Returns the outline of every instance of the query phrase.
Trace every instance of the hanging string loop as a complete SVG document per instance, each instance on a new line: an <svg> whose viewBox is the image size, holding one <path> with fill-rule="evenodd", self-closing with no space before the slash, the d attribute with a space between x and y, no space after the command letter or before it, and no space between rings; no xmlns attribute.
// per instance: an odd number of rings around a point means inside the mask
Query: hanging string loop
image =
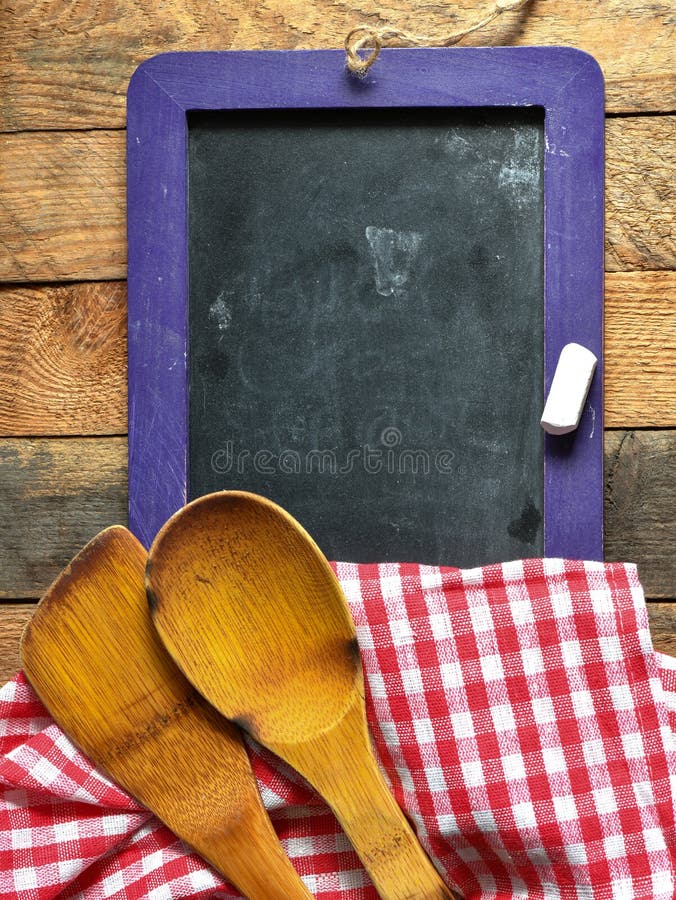
<svg viewBox="0 0 676 900"><path fill-rule="evenodd" d="M347 69L353 74L359 77L365 76L378 57L382 48L387 45L408 46L452 46L468 35L485 27L506 11L517 11L525 7L531 0L496 0L492 9L480 19L462 29L449 34L433 35L422 35L387 26L378 28L367 25L359 25L349 32L345 40L346 62Z"/></svg>

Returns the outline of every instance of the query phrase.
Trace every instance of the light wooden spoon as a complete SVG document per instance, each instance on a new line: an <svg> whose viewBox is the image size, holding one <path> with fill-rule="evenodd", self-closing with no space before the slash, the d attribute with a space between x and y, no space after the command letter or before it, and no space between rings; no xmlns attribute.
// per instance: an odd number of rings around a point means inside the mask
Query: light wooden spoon
<svg viewBox="0 0 676 900"><path fill-rule="evenodd" d="M328 802L354 846L383 900L428 900L453 897L422 848L385 783L372 752L366 724L360 655L350 613L338 582L323 554L302 527L286 512L266 499L243 492L223 492L198 499L173 516L160 532L149 552L147 587L153 619L165 646L189 679L214 706L299 771Z"/></svg>
<svg viewBox="0 0 676 900"><path fill-rule="evenodd" d="M144 585L147 552L128 530L116 526L101 533L82 550L47 592L22 634L22 665L31 684L60 727L98 765L190 845L251 900L307 900L311 897L285 855L263 806L239 730L221 716L198 695L165 653L150 619Z"/></svg>

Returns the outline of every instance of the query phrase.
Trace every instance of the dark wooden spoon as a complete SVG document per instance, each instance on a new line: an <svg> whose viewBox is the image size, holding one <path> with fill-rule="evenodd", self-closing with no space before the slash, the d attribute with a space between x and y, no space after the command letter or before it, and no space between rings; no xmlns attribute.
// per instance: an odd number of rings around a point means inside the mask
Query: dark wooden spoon
<svg viewBox="0 0 676 900"><path fill-rule="evenodd" d="M317 789L334 811L384 900L427 900L452 897L388 789L371 750L365 715L362 670L353 622L339 584L323 554L302 527L280 507L256 495L239 492L224 492L200 498L177 513L162 529L149 552L147 583L153 620L167 649L192 683L216 708L293 766Z"/></svg>
<svg viewBox="0 0 676 900"><path fill-rule="evenodd" d="M284 852L265 811L239 730L217 713L189 684L165 652L150 619L144 585L147 553L133 535L121 526L103 531L82 550L46 593L24 632L21 647L24 670L35 691L61 728L98 765L190 845L251 900L307 900L311 897Z"/></svg>

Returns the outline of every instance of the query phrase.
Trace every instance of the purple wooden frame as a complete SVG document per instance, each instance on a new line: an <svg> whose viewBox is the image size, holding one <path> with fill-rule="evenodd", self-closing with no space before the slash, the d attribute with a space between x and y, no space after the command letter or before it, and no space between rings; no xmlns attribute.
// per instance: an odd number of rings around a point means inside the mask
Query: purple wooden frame
<svg viewBox="0 0 676 900"><path fill-rule="evenodd" d="M511 48L384 49L373 71L362 81L346 74L343 51L257 51L162 54L141 64L130 81L127 113L129 289L129 481L130 527L147 547L167 517L186 502L188 459L187 309L188 301L187 190L187 111L258 108L420 107L543 106L545 114L545 391L549 387L561 347L573 340L585 345L600 359L580 428L570 436L544 438L544 546L546 555L601 560L603 551L603 435L602 406L604 90L602 73L593 57L569 47L523 47Z"/></svg>

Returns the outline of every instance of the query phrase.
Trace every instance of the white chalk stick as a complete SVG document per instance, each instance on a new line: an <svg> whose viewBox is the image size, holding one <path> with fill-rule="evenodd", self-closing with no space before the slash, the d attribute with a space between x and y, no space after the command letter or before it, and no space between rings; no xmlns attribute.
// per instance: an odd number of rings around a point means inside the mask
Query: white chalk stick
<svg viewBox="0 0 676 900"><path fill-rule="evenodd" d="M591 351L576 343L570 343L562 348L540 423L543 429L550 434L564 434L575 430L578 426L598 360Z"/></svg>

